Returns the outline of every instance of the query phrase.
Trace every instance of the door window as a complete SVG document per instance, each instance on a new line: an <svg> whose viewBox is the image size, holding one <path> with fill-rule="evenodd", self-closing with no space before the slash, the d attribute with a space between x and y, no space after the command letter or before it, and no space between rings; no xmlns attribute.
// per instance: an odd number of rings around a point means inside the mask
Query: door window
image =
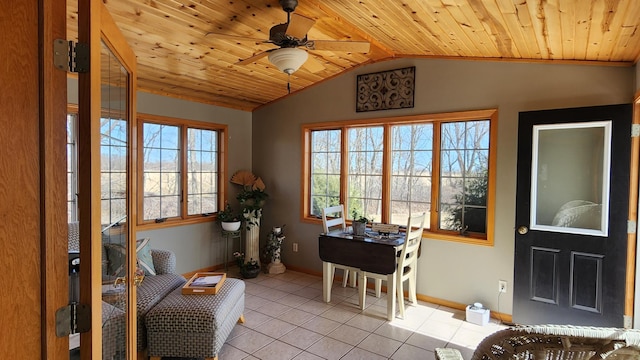
<svg viewBox="0 0 640 360"><path fill-rule="evenodd" d="M611 121L544 125L533 126L532 178L531 195L531 229L539 230L601 236L607 236L608 232L609 176L611 144Z"/></svg>

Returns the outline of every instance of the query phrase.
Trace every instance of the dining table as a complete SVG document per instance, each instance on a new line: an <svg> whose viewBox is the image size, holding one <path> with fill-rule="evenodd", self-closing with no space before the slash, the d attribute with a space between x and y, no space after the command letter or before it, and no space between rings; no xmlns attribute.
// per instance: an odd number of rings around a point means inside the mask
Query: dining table
<svg viewBox="0 0 640 360"><path fill-rule="evenodd" d="M338 264L349 267L358 272L359 307L364 308L364 298L366 290L365 272L386 276L387 284L387 317L390 322L395 317L396 283L397 254L402 248L405 238L404 234L383 234L372 231L366 231L364 235L354 235L350 227L349 227L343 230L335 230L325 233L320 233L318 241L320 258L323 262L323 299L326 303L331 301L331 289L333 278L333 265Z"/></svg>

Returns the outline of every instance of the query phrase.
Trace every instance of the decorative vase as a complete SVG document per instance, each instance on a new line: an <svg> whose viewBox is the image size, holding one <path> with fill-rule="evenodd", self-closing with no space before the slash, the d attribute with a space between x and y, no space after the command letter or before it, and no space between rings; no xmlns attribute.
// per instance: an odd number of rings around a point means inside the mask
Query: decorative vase
<svg viewBox="0 0 640 360"><path fill-rule="evenodd" d="M226 231L237 231L239 230L241 225L241 221L237 221L233 222L221 222L222 229Z"/></svg>
<svg viewBox="0 0 640 360"><path fill-rule="evenodd" d="M249 268L249 269L243 267L243 268L240 269L240 272L243 278L248 279L257 277L260 271L260 267L253 268Z"/></svg>
<svg viewBox="0 0 640 360"><path fill-rule="evenodd" d="M354 235L356 235L360 236L365 235L366 223L355 221L352 223L353 231Z"/></svg>

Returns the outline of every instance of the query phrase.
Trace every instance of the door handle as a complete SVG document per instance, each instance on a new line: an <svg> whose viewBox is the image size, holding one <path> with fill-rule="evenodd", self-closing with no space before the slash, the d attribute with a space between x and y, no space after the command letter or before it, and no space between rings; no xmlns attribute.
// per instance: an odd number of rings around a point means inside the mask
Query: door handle
<svg viewBox="0 0 640 360"><path fill-rule="evenodd" d="M527 234L529 230L527 226L522 225L517 228L517 232L521 235L523 235Z"/></svg>
<svg viewBox="0 0 640 360"><path fill-rule="evenodd" d="M119 277L115 279L113 286L116 287L121 284L125 286L127 282L127 278L125 277ZM141 284L144 278L144 275L135 275L134 278L134 286L137 286Z"/></svg>

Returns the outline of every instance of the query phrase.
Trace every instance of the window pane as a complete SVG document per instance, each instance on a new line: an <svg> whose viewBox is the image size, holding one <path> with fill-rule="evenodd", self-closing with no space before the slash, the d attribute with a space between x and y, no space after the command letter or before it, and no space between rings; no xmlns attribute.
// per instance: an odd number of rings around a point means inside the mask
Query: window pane
<svg viewBox="0 0 640 360"><path fill-rule="evenodd" d="M100 149L101 187L101 201L102 205L101 220L102 224L110 224L120 221L126 214L127 178L126 174L127 166L127 143L126 120L104 117L100 119L101 145Z"/></svg>
<svg viewBox="0 0 640 360"><path fill-rule="evenodd" d="M67 122L66 126L67 130L67 148L66 146L67 154L67 202L68 222L77 221L77 204L76 200L77 186L77 154L76 141L77 135L76 130L77 118L77 114L67 114Z"/></svg>
<svg viewBox="0 0 640 360"><path fill-rule="evenodd" d="M401 125L392 127L391 179L391 199L390 206L391 218L390 222L399 225L406 225L410 213L421 212L429 212L431 205L431 186L433 147L433 124L421 124ZM430 228L430 224L426 221L425 228Z"/></svg>
<svg viewBox="0 0 640 360"><path fill-rule="evenodd" d="M188 128L187 147L187 166L188 170L187 177L187 215L203 214L217 211L217 204L211 199L217 199L218 195L217 180L218 172L212 169L212 165L218 156L217 141L217 131L202 129Z"/></svg>
<svg viewBox="0 0 640 360"><path fill-rule="evenodd" d="M486 233L486 216L489 158L489 121L485 120L475 121L451 122L442 124L441 139L442 137L440 194L441 210L439 216L439 225L441 229L464 232L468 231L482 233Z"/></svg>
<svg viewBox="0 0 640 360"><path fill-rule="evenodd" d="M320 130L311 132L311 165L310 214L320 217L322 213L323 208L339 204L341 158L340 154L341 148L341 130Z"/></svg>
<svg viewBox="0 0 640 360"><path fill-rule="evenodd" d="M180 216L180 206L176 199L180 193L181 186L180 177L180 165L179 126L149 123L143 123L143 149L142 155L143 181L143 220L149 220L161 218Z"/></svg>
<svg viewBox="0 0 640 360"><path fill-rule="evenodd" d="M349 162L348 185L348 195L349 201L346 210L348 219L352 219L354 210L360 216L365 216L374 221L381 222L382 214L382 179L383 141L383 126L348 129L348 154Z"/></svg>

